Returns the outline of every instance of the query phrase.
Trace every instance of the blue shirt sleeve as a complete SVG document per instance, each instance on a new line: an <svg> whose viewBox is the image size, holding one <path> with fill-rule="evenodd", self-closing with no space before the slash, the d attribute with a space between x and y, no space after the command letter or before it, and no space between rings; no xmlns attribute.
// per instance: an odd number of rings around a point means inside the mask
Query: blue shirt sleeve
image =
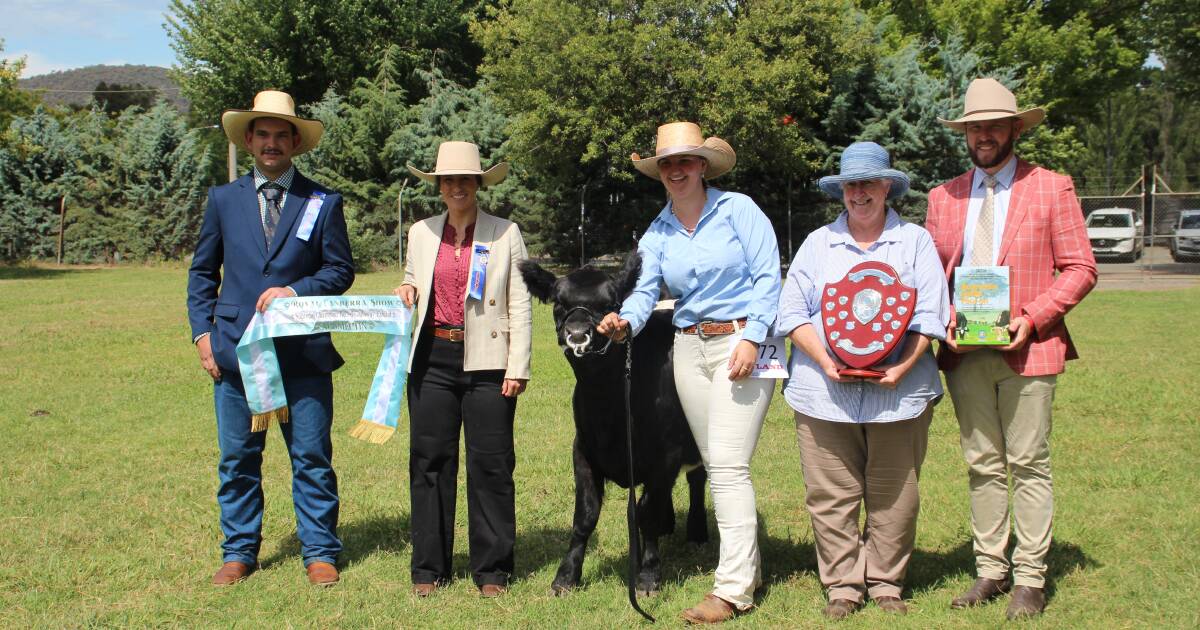
<svg viewBox="0 0 1200 630"><path fill-rule="evenodd" d="M779 304L780 288L780 270L777 240L771 223L764 213L748 196L738 196L739 203L732 217L734 230L746 256L752 284L750 302L747 311L747 324L742 334L742 339L760 343L766 338L768 331L775 322Z"/></svg>
<svg viewBox="0 0 1200 630"><path fill-rule="evenodd" d="M645 325L657 301L662 274L661 267L663 240L653 225L639 240L638 250L641 260L641 271L633 292L623 301L619 316L630 322L631 333L636 336Z"/></svg>
<svg viewBox="0 0 1200 630"><path fill-rule="evenodd" d="M809 298L817 288L811 274L819 274L819 260L815 255L814 234L809 235L799 249L791 265L780 296L779 316L777 328L778 335L787 336L798 327L811 322L812 313L809 306Z"/></svg>
<svg viewBox="0 0 1200 630"><path fill-rule="evenodd" d="M908 326L908 330L944 341L950 318L949 291L944 271L931 236L925 229L915 225L911 227L917 232L914 265L914 275L916 280L917 300L913 316Z"/></svg>

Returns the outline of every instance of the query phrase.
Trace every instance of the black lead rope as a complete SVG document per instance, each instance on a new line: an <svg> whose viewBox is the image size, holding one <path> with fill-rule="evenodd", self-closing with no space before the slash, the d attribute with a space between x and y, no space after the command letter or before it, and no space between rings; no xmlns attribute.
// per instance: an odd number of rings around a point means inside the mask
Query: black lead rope
<svg viewBox="0 0 1200 630"><path fill-rule="evenodd" d="M640 534L637 521L637 505L633 443L632 434L633 430L631 400L632 335L628 335L625 344L626 348L624 385L627 459L629 484L628 493L627 518L629 533L629 559L628 596L632 608L651 623L655 623L655 618L643 610L637 602L636 583L640 562Z"/></svg>

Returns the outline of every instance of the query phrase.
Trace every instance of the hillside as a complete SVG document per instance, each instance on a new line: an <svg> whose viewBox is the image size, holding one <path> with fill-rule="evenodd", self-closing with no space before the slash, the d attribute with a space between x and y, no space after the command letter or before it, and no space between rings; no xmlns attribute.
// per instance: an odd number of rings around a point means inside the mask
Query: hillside
<svg viewBox="0 0 1200 630"><path fill-rule="evenodd" d="M91 101L92 91L102 81L109 84L116 83L122 85L141 84L159 89L161 94L182 111L187 111L188 103L180 94L178 87L169 77L167 68L142 65L96 65L56 72L20 80L20 88L45 89L41 97L46 103L59 106L84 105ZM54 92L48 90L71 90L71 92Z"/></svg>

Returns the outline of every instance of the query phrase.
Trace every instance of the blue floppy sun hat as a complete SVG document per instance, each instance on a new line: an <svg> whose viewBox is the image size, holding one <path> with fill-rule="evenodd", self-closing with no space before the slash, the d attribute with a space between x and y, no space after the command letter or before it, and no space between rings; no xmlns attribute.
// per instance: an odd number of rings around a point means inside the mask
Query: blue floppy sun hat
<svg viewBox="0 0 1200 630"><path fill-rule="evenodd" d="M818 183L820 189L835 199L842 200L843 196L842 186L845 182L878 179L889 179L892 183L886 198L891 199L904 195L910 187L910 180L907 174L891 168L890 157L886 149L875 142L856 142L846 147L841 156L839 174L822 177Z"/></svg>

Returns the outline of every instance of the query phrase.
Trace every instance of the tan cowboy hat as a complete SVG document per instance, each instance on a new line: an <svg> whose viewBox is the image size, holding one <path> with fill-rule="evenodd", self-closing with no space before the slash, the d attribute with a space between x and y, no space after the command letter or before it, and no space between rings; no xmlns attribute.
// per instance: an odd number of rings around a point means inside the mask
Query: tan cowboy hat
<svg viewBox="0 0 1200 630"><path fill-rule="evenodd" d="M707 162L704 179L713 179L731 170L736 162L736 154L731 146L725 141L716 137L704 138L699 126L691 122L674 122L659 126L657 133L655 156L642 158L635 152L630 156L636 169L652 178L659 179L658 160L669 156L692 155L704 158Z"/></svg>
<svg viewBox="0 0 1200 630"><path fill-rule="evenodd" d="M479 175L484 187L500 183L508 175L509 167L507 161L496 164L486 171L482 170L479 149L476 144L462 141L447 141L439 145L435 171L427 173L419 170L410 162L406 166L415 176L435 184L439 175Z"/></svg>
<svg viewBox="0 0 1200 630"><path fill-rule="evenodd" d="M292 155L299 155L317 147L325 127L320 121L301 118L296 116L294 102L291 96L284 92L272 90L260 91L255 97L252 109L248 110L227 109L222 115L221 123L227 137L232 143L244 150L250 151L245 142L245 133L252 120L259 118L279 118L295 125L300 136L300 144Z"/></svg>
<svg viewBox="0 0 1200 630"><path fill-rule="evenodd" d="M1045 116L1045 110L1034 107L1018 112L1015 95L998 81L991 78L980 78L972 81L966 90L963 116L955 120L937 119L941 124L959 131L964 131L966 123L1017 117L1023 122L1023 129L1027 131L1041 122Z"/></svg>

